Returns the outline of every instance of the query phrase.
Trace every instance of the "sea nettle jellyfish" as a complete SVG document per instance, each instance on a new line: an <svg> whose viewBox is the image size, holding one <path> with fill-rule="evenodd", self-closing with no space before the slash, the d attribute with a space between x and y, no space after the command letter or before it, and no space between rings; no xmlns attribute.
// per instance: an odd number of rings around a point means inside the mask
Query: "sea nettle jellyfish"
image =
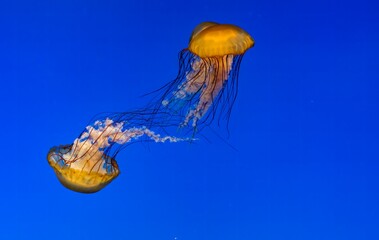
<svg viewBox="0 0 379 240"><path fill-rule="evenodd" d="M151 113L145 110L125 113L119 113L107 115L105 119L96 121L92 124L88 125L78 138L76 138L72 144L57 146L50 149L47 156L48 162L55 172L60 182L67 188L77 192L88 193L93 193L102 189L119 175L120 171L115 158L119 151L127 144L142 141L150 141L158 143L169 142L179 142L187 139L166 136L162 136L146 126L153 127L163 133L172 123L159 120L154 124L150 118Z"/></svg>
<svg viewBox="0 0 379 240"><path fill-rule="evenodd" d="M199 131L199 125L205 126L212 122L217 117L229 120L233 104L237 95L237 83L240 63L245 52L254 45L254 40L247 32L237 26L229 24L220 24L213 22L205 22L200 24L193 30L188 47L180 52L179 56L180 68L178 75L174 80L157 91L161 93L159 97L159 104L162 104L157 109L165 108L170 110L173 115L181 116L180 127L190 126Z"/></svg>

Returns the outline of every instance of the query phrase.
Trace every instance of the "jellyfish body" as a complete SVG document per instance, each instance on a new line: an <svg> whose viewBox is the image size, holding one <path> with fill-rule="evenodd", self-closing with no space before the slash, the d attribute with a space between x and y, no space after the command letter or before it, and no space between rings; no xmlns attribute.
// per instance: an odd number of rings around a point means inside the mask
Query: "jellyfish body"
<svg viewBox="0 0 379 240"><path fill-rule="evenodd" d="M253 38L245 31L241 28L237 26L230 24L219 24L212 22L205 22L198 25L194 30L191 36L188 48L191 52L203 59L215 57L222 57L228 55L240 55L245 53L249 48L253 47L254 43Z"/></svg>
<svg viewBox="0 0 379 240"><path fill-rule="evenodd" d="M124 119L116 122L109 118L102 121L97 121L93 124L88 126L74 142L73 144L60 146L51 148L47 156L48 162L55 172L60 182L67 188L77 192L88 193L93 193L102 189L119 175L120 171L115 158L118 152L117 147L139 139L143 137L155 142L176 142L184 140L182 139L169 136L162 137L151 130L143 126L132 127ZM112 152L115 148L117 150Z"/></svg>
<svg viewBox="0 0 379 240"><path fill-rule="evenodd" d="M211 123L218 113L217 108L220 107L224 117L228 119L237 94L237 83L239 68L243 54L254 45L254 40L246 31L234 25L228 24L219 24L212 22L205 22L198 25L194 30L191 36L188 48L183 50L180 54L179 58L180 62L180 70L176 79L163 88L164 92L160 103L174 114L182 116L181 126L191 126L197 130L199 123Z"/></svg>
<svg viewBox="0 0 379 240"><path fill-rule="evenodd" d="M72 144L70 145L64 145L51 148L48 154L48 161L50 165L54 170L59 181L67 188L77 192L88 193L93 193L102 189L119 175L119 169L116 160L99 151L96 151L91 154L82 153L78 156L78 150L82 147ZM77 156L75 160L74 154Z"/></svg>

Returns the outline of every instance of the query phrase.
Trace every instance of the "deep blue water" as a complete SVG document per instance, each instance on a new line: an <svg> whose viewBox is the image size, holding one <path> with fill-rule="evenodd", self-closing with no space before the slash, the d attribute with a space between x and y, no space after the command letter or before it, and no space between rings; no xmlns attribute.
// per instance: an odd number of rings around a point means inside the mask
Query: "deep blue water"
<svg viewBox="0 0 379 240"><path fill-rule="evenodd" d="M207 1L64 1L2 1L0 5L0 91L2 135L0 145L2 156L0 215L0 239L166 239L170 240L299 239L379 239L379 166L378 57L379 25L378 4L374 1ZM47 151L54 145L71 143L94 115L100 112L124 111L143 105L146 99L139 96L158 88L176 77L178 69L177 53L186 46L193 28L203 20L237 24L255 37L256 46L245 54L240 69L238 97L230 120L228 144L211 132L194 144L133 144L116 156L122 173L114 182L96 194L86 195L73 192L61 186L46 159Z"/></svg>

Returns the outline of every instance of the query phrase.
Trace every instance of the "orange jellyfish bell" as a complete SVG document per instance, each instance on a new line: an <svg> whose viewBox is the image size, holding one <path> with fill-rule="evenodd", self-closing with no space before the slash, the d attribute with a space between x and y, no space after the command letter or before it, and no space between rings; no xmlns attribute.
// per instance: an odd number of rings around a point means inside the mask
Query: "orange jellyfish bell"
<svg viewBox="0 0 379 240"><path fill-rule="evenodd" d="M119 175L119 170L116 160L103 153L90 151L79 153L81 149L76 149L78 145L65 145L51 148L47 158L50 165L54 170L59 181L67 188L74 191L84 193L93 193L102 189ZM79 157L78 153L83 155Z"/></svg>
<svg viewBox="0 0 379 240"><path fill-rule="evenodd" d="M219 24L212 22L206 22L198 25L192 34L188 48L191 52L202 58L205 58L229 55L238 55L243 54L250 48L254 45L254 41L252 37L245 31L241 28L237 26L230 24Z"/></svg>

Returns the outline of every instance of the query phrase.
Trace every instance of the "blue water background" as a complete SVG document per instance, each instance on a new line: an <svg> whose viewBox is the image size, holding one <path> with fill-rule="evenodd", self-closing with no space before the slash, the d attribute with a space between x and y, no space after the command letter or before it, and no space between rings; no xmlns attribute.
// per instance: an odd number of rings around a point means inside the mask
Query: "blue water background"
<svg viewBox="0 0 379 240"><path fill-rule="evenodd" d="M0 42L1 162L0 239L150 239L161 240L310 239L379 239L379 199L378 74L379 10L377 1L238 1L212 1L206 0L184 1L66 1L1 1L0 6ZM174 78L178 70L177 53L187 45L192 29L203 20L240 25L256 39L256 46L244 55L240 70L239 92L230 121L230 137L227 141L235 150L213 134L206 135L210 141L200 140L195 144L134 144L119 154L118 159L122 174L104 190L92 195L84 195L70 191L61 186L46 159L49 148L55 145L71 143L95 114L106 111L124 111L143 105L147 99L138 97L161 86Z"/></svg>

